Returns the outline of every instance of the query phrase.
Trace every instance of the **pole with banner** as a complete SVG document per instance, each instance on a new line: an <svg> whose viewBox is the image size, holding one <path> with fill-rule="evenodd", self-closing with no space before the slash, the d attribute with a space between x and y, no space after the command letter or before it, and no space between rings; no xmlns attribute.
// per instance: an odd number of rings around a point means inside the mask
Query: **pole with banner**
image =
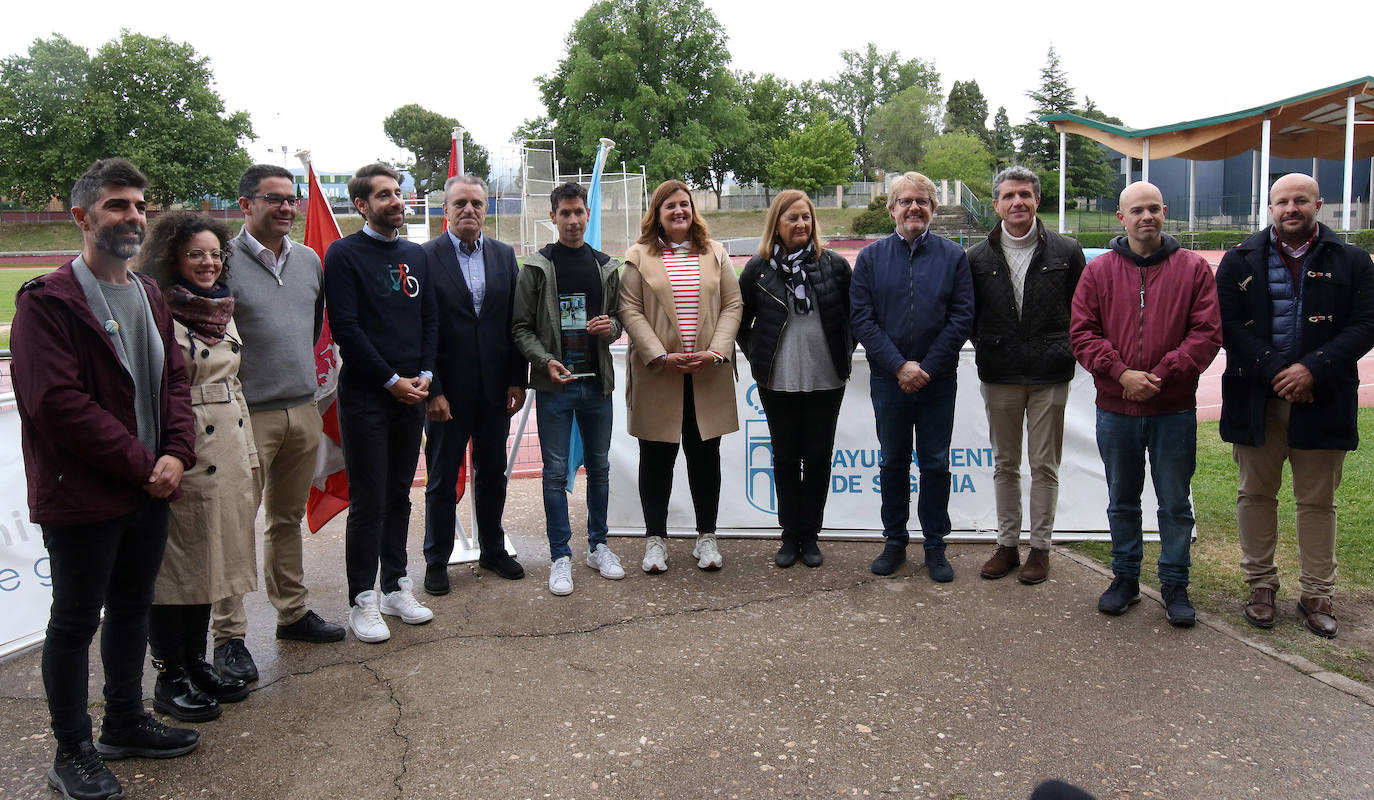
<svg viewBox="0 0 1374 800"><path fill-rule="evenodd" d="M318 452L314 479L307 502L307 521L310 532L314 533L336 515L348 507L348 485L343 463L341 439L336 402L339 361L338 349L333 340L326 317L315 347L317 382L315 402L324 423ZM296 154L306 169L308 192L304 244L316 252L322 263L329 245L342 237L336 221L313 168L309 150L302 150Z"/></svg>

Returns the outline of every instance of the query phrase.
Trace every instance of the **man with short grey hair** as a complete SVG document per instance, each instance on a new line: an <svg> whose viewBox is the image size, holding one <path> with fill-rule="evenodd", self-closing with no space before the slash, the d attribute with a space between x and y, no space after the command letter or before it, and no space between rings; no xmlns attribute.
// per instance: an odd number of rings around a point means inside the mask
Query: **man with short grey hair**
<svg viewBox="0 0 1374 800"><path fill-rule="evenodd" d="M449 231L423 245L433 273L440 320L435 374L426 405L425 592L439 596L451 591L446 567L455 543L457 484L468 443L472 443L473 487L477 533L481 551L478 564L510 580L524 577L523 566L505 550L502 520L506 496L506 443L510 417L523 406L529 365L513 343L512 324L518 271L512 247L482 234L487 207L487 186L479 177L468 175L451 177L445 184L444 209Z"/></svg>
<svg viewBox="0 0 1374 800"><path fill-rule="evenodd" d="M232 270L236 322L244 343L240 373L261 467L254 471L256 504L265 507L266 526L263 533L263 568L267 597L276 610L276 638L313 642L337 642L346 636L342 626L325 621L308 608L304 577L302 524L323 424L313 399L317 384L314 348L322 328L324 309L323 274L320 258L311 248L292 243L289 235L298 212L293 174L278 165L253 165L241 176L239 204L246 222L233 242L227 266ZM223 674L249 682L258 680L258 670L245 644L247 620L241 594L215 602L212 622L216 668Z"/></svg>
<svg viewBox="0 0 1374 800"><path fill-rule="evenodd" d="M995 461L994 484L998 524L997 548L979 573L990 580L1003 577L1021 564L1019 545L1022 528L1021 468L1023 432L1026 439L1031 471L1030 510L1030 552L1017 580L1030 586L1045 581L1058 496L1058 469L1061 461L1065 410L1075 362L1069 343L1070 312L1074 291L1086 261L1077 241L1049 230L1035 216L1041 196L1039 176L1023 166L1006 167L993 180L993 203L1001 222L979 243L968 251L975 295L974 346Z"/></svg>

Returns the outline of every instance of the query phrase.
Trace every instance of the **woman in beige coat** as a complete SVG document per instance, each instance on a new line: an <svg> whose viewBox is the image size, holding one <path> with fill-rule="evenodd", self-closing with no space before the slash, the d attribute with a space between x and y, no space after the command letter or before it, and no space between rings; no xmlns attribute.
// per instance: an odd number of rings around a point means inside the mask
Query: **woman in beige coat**
<svg viewBox="0 0 1374 800"><path fill-rule="evenodd" d="M628 430L640 443L639 490L647 537L642 569L657 574L667 569L666 545L668 507L679 443L685 455L698 535L693 554L701 569L719 569L723 563L715 536L720 490L720 436L738 430L734 385L734 339L741 321L742 305L736 273L722 245L709 238L706 227L695 211L687 185L672 179L656 188L641 226L642 235L626 254L620 292L620 317L629 337L627 393Z"/></svg>
<svg viewBox="0 0 1374 800"><path fill-rule="evenodd" d="M162 214L152 227L140 269L158 280L173 316L175 332L186 366L195 418L197 463L182 479L183 497L171 505L167 545L156 583L149 622L149 644L157 674L153 708L183 721L209 721L221 715L220 703L240 701L250 692L244 681L222 677L205 658L211 603L256 589L253 474L258 462L245 401L238 378L241 344L232 316L234 300L225 283L229 232L222 223L186 210Z"/></svg>

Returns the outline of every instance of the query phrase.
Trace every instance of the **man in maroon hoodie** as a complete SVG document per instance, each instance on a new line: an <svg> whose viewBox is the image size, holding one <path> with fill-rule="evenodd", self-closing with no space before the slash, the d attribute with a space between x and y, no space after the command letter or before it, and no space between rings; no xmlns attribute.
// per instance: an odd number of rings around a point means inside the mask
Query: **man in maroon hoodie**
<svg viewBox="0 0 1374 800"><path fill-rule="evenodd" d="M55 271L25 283L18 292L12 333L13 377L19 413L31 520L40 525L49 560L53 598L42 656L42 673L56 744L56 759L46 774L50 786L65 796L91 800L122 796L120 784L103 762L128 757L172 757L192 751L198 743L197 731L167 727L147 714L141 697L149 608L167 537L168 503L179 498L182 471L195 465L195 434L188 380L169 311L154 280L129 271L129 261L139 253L146 229L145 177L123 158L97 161L73 185L71 214L83 235L82 254ZM88 710L88 651L97 626L101 627L101 658L105 673L103 730L94 745Z"/></svg>
<svg viewBox="0 0 1374 800"><path fill-rule="evenodd" d="M1117 215L1127 233L1112 240L1110 251L1089 262L1073 296L1070 336L1075 358L1093 375L1097 393L1096 438L1105 469L1114 579L1097 604L1101 612L1119 616L1140 600L1139 579L1143 550L1141 498L1147 454L1157 499L1161 549L1157 570L1169 623L1185 628L1194 624L1196 618L1187 593L1194 519L1189 495L1196 454L1196 393L1199 377L1215 357L1221 345L1220 320L1215 281L1207 261L1162 232L1167 209L1157 187L1138 181L1122 191Z"/></svg>

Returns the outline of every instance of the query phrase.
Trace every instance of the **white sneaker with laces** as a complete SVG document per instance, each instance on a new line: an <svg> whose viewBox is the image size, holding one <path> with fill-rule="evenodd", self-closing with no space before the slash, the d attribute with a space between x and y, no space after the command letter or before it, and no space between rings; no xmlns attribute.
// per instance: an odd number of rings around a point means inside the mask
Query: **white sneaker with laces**
<svg viewBox="0 0 1374 800"><path fill-rule="evenodd" d="M711 570L720 569L723 565L723 559L717 547L716 533L699 533L692 555L698 559L698 567L703 570Z"/></svg>
<svg viewBox="0 0 1374 800"><path fill-rule="evenodd" d="M380 603L380 613L399 617L407 624L420 624L430 622L434 617L433 611L422 604L414 597L412 589L412 581L407 577L401 577L399 581L399 588L395 591L383 594Z"/></svg>
<svg viewBox="0 0 1374 800"><path fill-rule="evenodd" d="M574 591L570 556L563 556L552 562L548 586L551 593L557 596L568 596Z"/></svg>
<svg viewBox="0 0 1374 800"><path fill-rule="evenodd" d="M667 557L666 548L663 537L657 536L649 536L646 540L645 553L642 563L643 572L654 574L666 572L667 566Z"/></svg>
<svg viewBox="0 0 1374 800"><path fill-rule="evenodd" d="M354 604L350 609L348 616L348 624L357 639L362 642L373 643L383 642L390 638L390 630L380 614L377 591L368 590L359 593L354 599Z"/></svg>
<svg viewBox="0 0 1374 800"><path fill-rule="evenodd" d="M625 573L618 556L612 552L606 544L602 543L597 545L595 550L588 552L586 559L586 565L599 571L602 577L613 580L623 579Z"/></svg>

